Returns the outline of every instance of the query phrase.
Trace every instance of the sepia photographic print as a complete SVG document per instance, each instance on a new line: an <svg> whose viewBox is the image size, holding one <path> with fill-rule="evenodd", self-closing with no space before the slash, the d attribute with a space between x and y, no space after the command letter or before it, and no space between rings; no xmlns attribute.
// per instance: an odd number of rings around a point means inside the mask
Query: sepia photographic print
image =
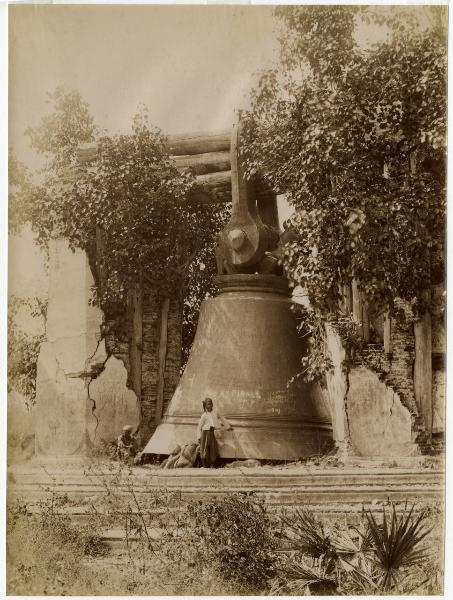
<svg viewBox="0 0 453 600"><path fill-rule="evenodd" d="M448 7L444 5L293 4L261 5L46 4L21 2L8 5L8 290L7 341L6 594L14 596L389 596L445 596L446 205Z"/></svg>

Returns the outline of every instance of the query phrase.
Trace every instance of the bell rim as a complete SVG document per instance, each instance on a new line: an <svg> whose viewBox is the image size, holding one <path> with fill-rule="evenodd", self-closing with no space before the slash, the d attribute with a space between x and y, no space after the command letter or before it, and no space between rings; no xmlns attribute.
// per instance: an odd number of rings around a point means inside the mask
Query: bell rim
<svg viewBox="0 0 453 600"><path fill-rule="evenodd" d="M218 295L233 292L244 292L251 291L255 292L272 293L280 295L285 297L289 297L290 291L287 278L282 276L267 274L249 274L239 273L235 274L218 275L214 277L214 282L218 288Z"/></svg>

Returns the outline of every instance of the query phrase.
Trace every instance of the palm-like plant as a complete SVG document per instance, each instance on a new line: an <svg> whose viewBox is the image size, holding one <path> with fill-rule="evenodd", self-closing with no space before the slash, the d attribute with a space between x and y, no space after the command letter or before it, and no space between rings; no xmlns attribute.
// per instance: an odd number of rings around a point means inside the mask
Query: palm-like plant
<svg viewBox="0 0 453 600"><path fill-rule="evenodd" d="M424 527L426 511L422 511L418 516L413 515L414 505L407 513L407 506L398 518L394 503L392 506L390 519L387 515L384 508L382 524L378 524L373 514L369 510L365 513L368 523L370 534L373 542L375 561L381 572L377 582L383 591L388 591L398 583L405 569L418 565L428 557L425 549L418 546L431 530Z"/></svg>
<svg viewBox="0 0 453 600"><path fill-rule="evenodd" d="M289 518L283 517L282 520L287 529L286 536L295 542L299 551L316 559L330 555L333 551L330 536L330 532L322 523L318 521L310 511L304 509L300 510L296 510L293 518Z"/></svg>

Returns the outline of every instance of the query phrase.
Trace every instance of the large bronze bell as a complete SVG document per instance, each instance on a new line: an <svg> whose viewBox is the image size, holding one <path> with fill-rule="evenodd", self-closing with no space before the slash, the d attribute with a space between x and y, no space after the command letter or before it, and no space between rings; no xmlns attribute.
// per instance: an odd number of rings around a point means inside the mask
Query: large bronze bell
<svg viewBox="0 0 453 600"><path fill-rule="evenodd" d="M216 297L203 300L197 331L186 368L162 421L145 448L144 453L169 454L178 446L196 441L198 421L203 410L202 402L207 396L213 399L215 409L227 418L233 427L232 431L220 431L217 437L220 457L292 460L319 452L331 436L331 424L328 410L318 386L308 386L298 377L303 342L298 336L287 283L278 266L278 233L262 221L252 185L244 176L238 150L241 127L240 123L233 131L231 150L232 196L232 217L220 236L218 255L219 276L215 279L220 291Z"/></svg>
<svg viewBox="0 0 453 600"><path fill-rule="evenodd" d="M162 422L158 427L145 449L145 453L170 454L176 446L196 440L196 427L203 409L202 402L206 397L212 398L216 409L228 419L233 427L232 431L219 432L218 439L220 456L227 458L246 458L292 460L319 452L327 438L331 436L330 420L322 401L322 396L315 393L299 379L287 385L300 369L301 341L297 334L285 279L274 275L255 275L240 274L217 277L220 292L215 298L203 300L198 326L188 363Z"/></svg>

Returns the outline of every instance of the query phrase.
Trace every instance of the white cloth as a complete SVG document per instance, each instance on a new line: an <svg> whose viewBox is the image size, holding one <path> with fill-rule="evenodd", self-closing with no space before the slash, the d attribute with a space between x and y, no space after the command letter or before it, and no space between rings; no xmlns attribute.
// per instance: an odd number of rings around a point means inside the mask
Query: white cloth
<svg viewBox="0 0 453 600"><path fill-rule="evenodd" d="M199 421L197 431L197 436L199 440L201 438L201 434L203 430L208 430L212 427L218 429L221 427L229 428L230 426L229 422L219 413L213 409L211 412L206 411L202 414Z"/></svg>

